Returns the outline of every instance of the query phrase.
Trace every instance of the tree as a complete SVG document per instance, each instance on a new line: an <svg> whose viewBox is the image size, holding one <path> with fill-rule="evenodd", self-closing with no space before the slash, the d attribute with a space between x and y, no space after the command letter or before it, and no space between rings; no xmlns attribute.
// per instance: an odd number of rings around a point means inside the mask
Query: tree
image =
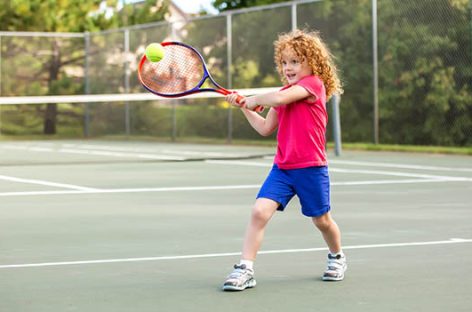
<svg viewBox="0 0 472 312"><path fill-rule="evenodd" d="M472 113L472 90L470 82L472 80L470 24L469 0L425 0L413 2L393 0L380 2L379 9L381 21L379 25L379 45L380 49L379 68L380 96L379 100L381 133L386 143L450 145L472 145L471 133L472 125L471 117Z"/></svg>
<svg viewBox="0 0 472 312"><path fill-rule="evenodd" d="M472 57L472 43L470 15L471 0L378 0L379 99L380 117L380 138L383 143L453 145L466 146L472 144L472 83L472 66L470 61ZM336 58L345 90L341 107L343 123L343 141L372 141L373 100L372 73L372 27L371 0L338 0L301 3L297 4L298 27L319 30ZM244 86L248 82L252 87L263 86L269 71L265 62L269 57L271 41L286 23L284 8L276 8L270 18L262 11L233 15L233 45L236 70L235 86ZM281 1L229 1L215 0L213 5L221 11ZM270 23L277 22L275 26Z"/></svg>
<svg viewBox="0 0 472 312"><path fill-rule="evenodd" d="M121 9L118 0L13 0L0 2L0 29L11 31L70 32L82 33L86 31L95 31L139 23L163 20L168 6L168 1L147 0L138 5L127 4ZM83 88L82 80L77 67L83 67L84 58L83 39L52 37L46 38L23 38L9 37L6 43L2 43L2 57L11 61L2 63L2 76L8 78L2 86L2 95L40 95L80 93ZM44 113L43 134L56 134L57 113L57 104L47 104ZM77 74L68 74L66 69Z"/></svg>

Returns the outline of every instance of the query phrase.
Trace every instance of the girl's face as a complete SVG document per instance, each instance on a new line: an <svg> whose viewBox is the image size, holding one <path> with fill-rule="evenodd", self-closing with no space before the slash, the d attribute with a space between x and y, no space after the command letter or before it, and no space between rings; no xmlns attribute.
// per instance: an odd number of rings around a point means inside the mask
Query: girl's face
<svg viewBox="0 0 472 312"><path fill-rule="evenodd" d="M301 59L297 55L293 49L288 49L282 53L282 65L283 73L285 77L290 85L294 84L304 77L312 74L312 70L307 61L306 58Z"/></svg>

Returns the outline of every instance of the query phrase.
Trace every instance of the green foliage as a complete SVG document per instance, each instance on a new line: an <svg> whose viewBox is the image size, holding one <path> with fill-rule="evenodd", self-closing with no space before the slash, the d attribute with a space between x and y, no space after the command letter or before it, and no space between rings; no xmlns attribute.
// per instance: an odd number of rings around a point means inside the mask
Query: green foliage
<svg viewBox="0 0 472 312"><path fill-rule="evenodd" d="M369 141L372 137L372 53L371 39L372 37L371 0L359 0L355 1L346 0L326 1L298 5L298 27L306 28L319 31L321 36L328 46L335 57L335 61L338 67L345 92L342 97L340 106L344 141Z"/></svg>
<svg viewBox="0 0 472 312"><path fill-rule="evenodd" d="M163 1L147 0L137 5L128 4L121 6L119 0L13 0L9 1L2 1L0 4L0 30L21 31L66 32L74 32L95 31L124 26L153 22L163 20L164 16L168 9L169 1ZM104 5L106 2L106 9Z"/></svg>
<svg viewBox="0 0 472 312"><path fill-rule="evenodd" d="M452 145L472 145L472 138L472 86L472 52L472 26L470 18L469 1L457 0L424 0L414 1L392 0L378 0L379 101L380 119L380 140L385 143ZM340 0L298 5L298 20L300 25L319 30L335 56L340 69L345 92L342 98L341 112L344 142L372 141L373 100L372 73L372 33L371 0Z"/></svg>
<svg viewBox="0 0 472 312"><path fill-rule="evenodd" d="M138 3L134 5L130 4L125 5L121 10L117 10L117 5L116 0L112 2L114 6L115 12L113 16L115 27L117 26L121 27L133 25L150 23L164 20L166 13L167 15L170 0L156 1L158 0L146 0L142 2Z"/></svg>
<svg viewBox="0 0 472 312"><path fill-rule="evenodd" d="M234 73L233 84L235 88L254 87L279 86L281 83L275 68L274 59L274 51L273 42L276 40L279 33L291 31L291 11L289 6L284 8L259 10L252 12L236 14L232 17L233 51L233 69ZM277 15L277 19L272 17ZM261 23L263 20L263 28Z"/></svg>
<svg viewBox="0 0 472 312"><path fill-rule="evenodd" d="M405 144L472 145L472 121L470 117L472 113L472 90L470 82L472 78L471 53L471 26L467 20L470 15L467 1L449 1L439 0L407 2L397 0L380 2L379 10L382 14L379 26L379 44L380 120L382 141L386 143L400 142Z"/></svg>
<svg viewBox="0 0 472 312"><path fill-rule="evenodd" d="M85 43L82 37L73 38L55 37L2 37L2 43L0 52L2 81L0 93L2 96L27 95L50 95L83 93L84 87ZM105 2L101 0L13 0L0 2L0 30L17 31L62 32L76 32L81 34L86 31L94 31L135 24L163 20L168 7L169 1L161 1L147 0L143 3L136 6L129 4L120 9L119 0L109 0ZM38 106L36 120L44 117L44 132L48 134L57 133L56 124L61 118L56 115L67 115L73 112L64 105L58 112L56 104ZM122 71L124 63L122 53L118 53L117 62ZM36 121L32 123L25 122L25 127L36 129ZM101 79L105 85L111 80ZM109 70L110 75L117 73ZM103 65L109 60L102 60ZM98 50L91 53L98 54Z"/></svg>
<svg viewBox="0 0 472 312"><path fill-rule="evenodd" d="M212 77L221 85L228 87L227 76L227 54L226 21L225 17L216 17L212 18L193 21L187 24L181 31L188 34L185 37L185 42L193 46L202 53L209 68Z"/></svg>
<svg viewBox="0 0 472 312"><path fill-rule="evenodd" d="M14 0L10 1L3 1L0 5L0 11L7 12L0 22L0 29L4 30L25 31L73 32L78 32L97 29L96 26L106 26L106 19L100 14L93 15L89 13L98 10L101 0Z"/></svg>
<svg viewBox="0 0 472 312"><path fill-rule="evenodd" d="M380 139L382 143L463 146L472 146L472 24L470 0L378 0L378 26ZM372 28L371 0L338 0L297 3L298 27L319 30L336 58L345 90L341 103L343 142L367 142L372 140L373 103ZM278 86L280 82L273 63L273 42L279 33L291 30L291 8L287 6L232 14L232 52L231 85L228 80L226 17L222 16L193 20L181 29L182 39L202 52L216 81L224 86L232 88ZM2 37L2 95L34 95L83 93L84 39ZM108 16L102 11L96 11L100 1L84 0L35 0L27 1L13 0L0 3L0 30L90 31L159 20L163 18L169 1L148 0L140 6L129 7L117 12L117 1L109 0L108 5L115 14ZM123 92L125 58L130 57L123 53L124 32L116 31L103 34L92 34L89 61L91 89L94 93ZM227 107L215 103L212 107L201 109L179 107L178 133L184 136L210 135L220 137L225 135ZM168 107L156 107L150 103L133 106L132 131L141 134L169 135L172 130L172 110ZM34 133L41 132L41 119L46 112L46 105L27 108L9 107L2 116L2 132L6 126L13 134L22 123ZM119 108L105 105L94 110L94 133L124 133L124 105L120 103ZM143 47L149 42L162 41L168 34L168 25L159 25L151 28L130 30L131 64L135 64ZM233 120L234 135L241 139L259 137L238 111L234 109ZM226 1L214 0L213 5L221 11L285 1ZM58 122L81 124L80 114L82 106L60 106ZM135 76L131 75L131 92L143 92ZM47 22L34 15L39 10L47 13ZM147 14L156 3L163 6L152 10L156 14ZM67 118L62 118L65 109L73 111ZM92 14L82 13L91 10L96 12Z"/></svg>

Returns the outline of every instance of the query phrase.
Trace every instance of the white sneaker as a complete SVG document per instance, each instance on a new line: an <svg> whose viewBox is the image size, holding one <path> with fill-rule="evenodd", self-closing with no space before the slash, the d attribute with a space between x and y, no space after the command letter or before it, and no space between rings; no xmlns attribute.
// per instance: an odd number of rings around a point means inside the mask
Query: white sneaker
<svg viewBox="0 0 472 312"><path fill-rule="evenodd" d="M247 266L243 264L241 265L234 265L234 269L230 275L229 274L222 288L225 291L239 291L243 290L247 288L251 288L256 286L256 281L254 278L254 271L245 267Z"/></svg>
<svg viewBox="0 0 472 312"><path fill-rule="evenodd" d="M329 253L328 255L327 268L323 275L322 279L325 281L340 281L344 279L344 274L347 269L346 257L343 255L337 254L339 255L334 256Z"/></svg>

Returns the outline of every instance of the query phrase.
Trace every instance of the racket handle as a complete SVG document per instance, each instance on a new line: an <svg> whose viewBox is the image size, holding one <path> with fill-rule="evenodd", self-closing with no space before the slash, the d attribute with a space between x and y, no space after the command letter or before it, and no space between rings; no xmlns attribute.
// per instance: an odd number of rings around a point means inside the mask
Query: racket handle
<svg viewBox="0 0 472 312"><path fill-rule="evenodd" d="M256 112L260 113L264 111L264 107L259 105L260 106L258 106L253 110Z"/></svg>
<svg viewBox="0 0 472 312"><path fill-rule="evenodd" d="M244 98L244 97L238 94L237 95L236 101L238 104L242 104L241 103Z"/></svg>
<svg viewBox="0 0 472 312"><path fill-rule="evenodd" d="M264 107L259 105L257 106L252 110L250 111L254 111L260 113L264 111ZM245 104L243 107L247 108Z"/></svg>
<svg viewBox="0 0 472 312"><path fill-rule="evenodd" d="M259 113L264 111L264 107L259 105L259 106L256 107L253 111L257 112ZM244 98L244 97L238 94L236 100L237 103L240 104L241 104L241 103Z"/></svg>

